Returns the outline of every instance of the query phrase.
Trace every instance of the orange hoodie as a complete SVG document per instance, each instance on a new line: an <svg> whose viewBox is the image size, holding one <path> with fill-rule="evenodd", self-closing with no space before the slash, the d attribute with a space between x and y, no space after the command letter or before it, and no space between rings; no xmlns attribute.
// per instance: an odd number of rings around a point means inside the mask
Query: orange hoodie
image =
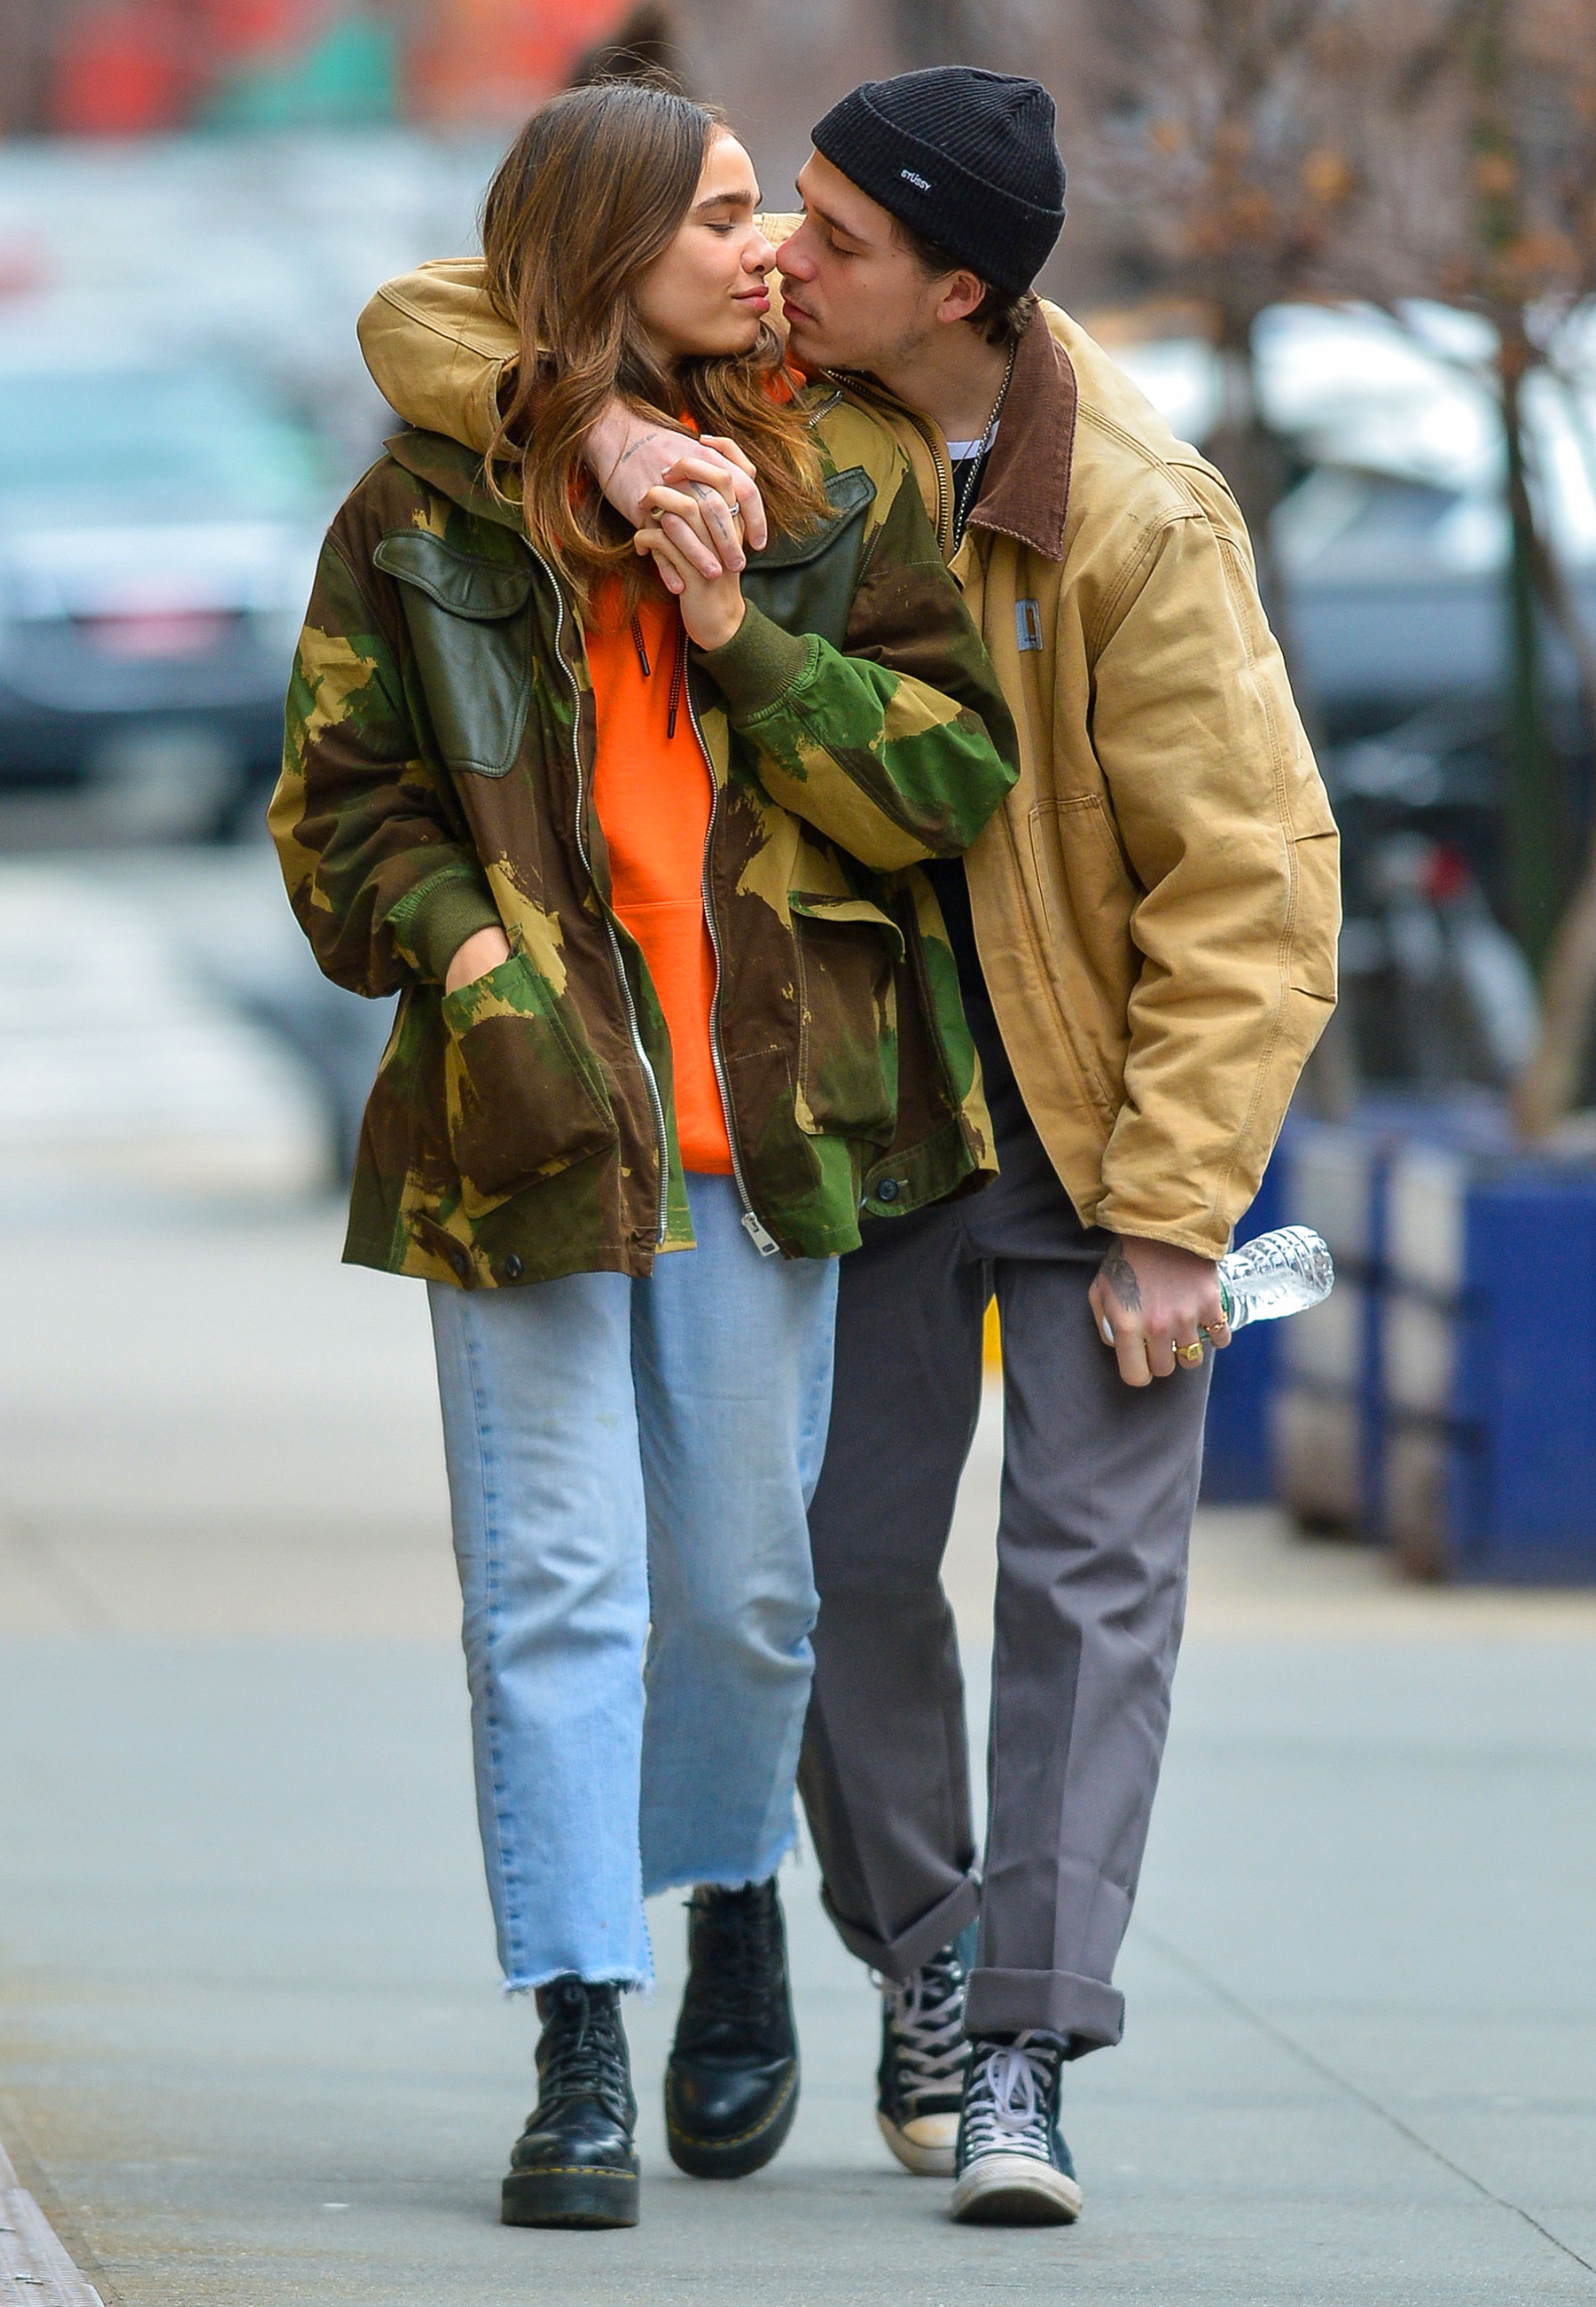
<svg viewBox="0 0 1596 2307"><path fill-rule="evenodd" d="M676 1119L683 1168L690 1172L730 1175L734 1163L710 1045L709 1016L716 982L716 959L704 913L701 874L714 788L684 697L685 639L676 602L651 589L631 623L621 615L619 585L601 587L585 637L595 697L596 746L595 802L609 855L614 909L643 952L668 1027L673 1054Z"/></svg>

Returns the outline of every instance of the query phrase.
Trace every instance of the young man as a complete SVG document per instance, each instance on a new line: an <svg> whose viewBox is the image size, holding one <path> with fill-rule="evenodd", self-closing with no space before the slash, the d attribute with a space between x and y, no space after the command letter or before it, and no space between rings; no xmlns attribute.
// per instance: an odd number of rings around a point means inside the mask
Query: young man
<svg viewBox="0 0 1596 2307"><path fill-rule="evenodd" d="M820 122L780 260L793 353L890 429L909 456L1020 729L1020 781L940 891L986 1079L1002 1175L980 1196L897 1220L886 1179L842 1275L831 1438L811 1519L820 1608L802 1784L831 1915L846 1943L885 1978L879 2121L910 2170L955 2174L954 2213L970 2220L1069 2220L1082 2200L1058 2122L1062 2064L1120 2037L1123 2007L1111 1974L1133 1900L1168 1716L1205 1414L1202 1334L1224 1344L1214 1265L1255 1190L1300 1069L1333 1007L1338 909L1336 832L1258 602L1244 526L1219 476L1180 442L1076 322L1027 294L1063 222L1051 101L1035 82L950 67L866 85ZM986 1868L976 1876L956 1632L939 1573L980 1399L983 1308L995 1291L1003 1320L1006 1416ZM741 502L751 545L762 541L759 501L732 461L616 409L592 442L592 465L620 510L640 519L651 502L706 570L742 556L723 499ZM497 373L479 356L471 391L490 407ZM959 1942L979 1915L979 1959L967 1977ZM451 394L469 350L461 331L449 344Z"/></svg>
<svg viewBox="0 0 1596 2307"><path fill-rule="evenodd" d="M1120 2038L1124 2008L1111 1973L1132 1905L1168 1719L1206 1407L1203 1337L1225 1344L1214 1265L1255 1191L1300 1070L1333 1008L1339 905L1336 830L1257 597L1246 530L1222 479L1168 429L1076 323L1027 295L1064 217L1051 102L1037 83L950 67L861 87L820 121L799 186L807 214L778 251L792 352L888 422L909 454L1021 731L1021 780L962 862L936 870L997 1132L1000 1177L985 1193L894 1223L884 1210L843 1271L833 1421L811 1523L821 1608L802 1782L832 1917L845 1942L886 1980L879 2121L909 2169L955 2173L955 2216L994 2222L1071 2219L1082 2199L1057 2123L1063 2063ZM954 1622L938 1575L980 1401L982 1314L993 1291L1001 1311L1006 1408L986 1865L978 1885L966 1779L966 1735ZM967 1980L958 1941L979 1914L979 1953Z"/></svg>

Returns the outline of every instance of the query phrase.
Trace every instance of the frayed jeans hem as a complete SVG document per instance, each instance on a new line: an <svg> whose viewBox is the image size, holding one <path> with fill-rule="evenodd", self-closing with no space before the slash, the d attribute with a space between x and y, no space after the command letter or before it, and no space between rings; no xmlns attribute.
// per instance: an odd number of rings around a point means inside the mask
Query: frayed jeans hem
<svg viewBox="0 0 1596 2307"><path fill-rule="evenodd" d="M647 1995L652 1989L653 1978L629 1968L622 1970L603 1971L592 1977L579 1973L586 1985L617 1985L624 1993L638 1992ZM500 1991L506 1999L532 1994L559 1978L573 1975L568 1968L548 1969L537 1975L504 1979Z"/></svg>
<svg viewBox="0 0 1596 2307"><path fill-rule="evenodd" d="M783 1861L797 1848L797 1836L795 1827L776 1848L768 1861L752 1872L747 1868L708 1867L700 1871L673 1871L664 1878L645 1884L645 1896L649 1899L668 1894L674 1891L700 1887L735 1890L768 1880L777 1873Z"/></svg>

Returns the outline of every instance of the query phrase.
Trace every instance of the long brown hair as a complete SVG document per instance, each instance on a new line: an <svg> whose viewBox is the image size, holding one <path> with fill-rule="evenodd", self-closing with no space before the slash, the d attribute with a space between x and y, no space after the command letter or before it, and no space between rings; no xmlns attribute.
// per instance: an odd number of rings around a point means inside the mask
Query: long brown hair
<svg viewBox="0 0 1596 2307"><path fill-rule="evenodd" d="M754 464L773 532L802 530L825 509L819 456L785 379L783 343L768 323L749 354L685 360L668 373L655 355L637 314L634 290L642 274L668 247L691 210L711 139L722 124L715 111L660 85L619 79L569 90L547 102L528 120L494 176L484 208L483 241L490 296L519 336L521 355L486 462L491 482L505 493L496 468L518 462L528 539L571 585L585 610L596 580L619 572L629 611L639 598L650 568L633 551L631 528L590 485L583 461L584 437L613 395L673 425L684 407L702 432L735 437Z"/></svg>

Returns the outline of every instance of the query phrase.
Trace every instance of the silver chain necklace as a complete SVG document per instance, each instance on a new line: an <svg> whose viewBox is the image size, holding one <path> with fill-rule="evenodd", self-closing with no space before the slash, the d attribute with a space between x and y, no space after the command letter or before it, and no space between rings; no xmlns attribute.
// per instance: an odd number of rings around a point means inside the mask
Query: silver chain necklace
<svg viewBox="0 0 1596 2307"><path fill-rule="evenodd" d="M1017 340L1010 344L1005 371L989 417L973 460L977 478L982 462L990 452L1016 364L1017 344ZM962 510L956 513L951 550L956 555L961 545L975 500L974 480Z"/></svg>

